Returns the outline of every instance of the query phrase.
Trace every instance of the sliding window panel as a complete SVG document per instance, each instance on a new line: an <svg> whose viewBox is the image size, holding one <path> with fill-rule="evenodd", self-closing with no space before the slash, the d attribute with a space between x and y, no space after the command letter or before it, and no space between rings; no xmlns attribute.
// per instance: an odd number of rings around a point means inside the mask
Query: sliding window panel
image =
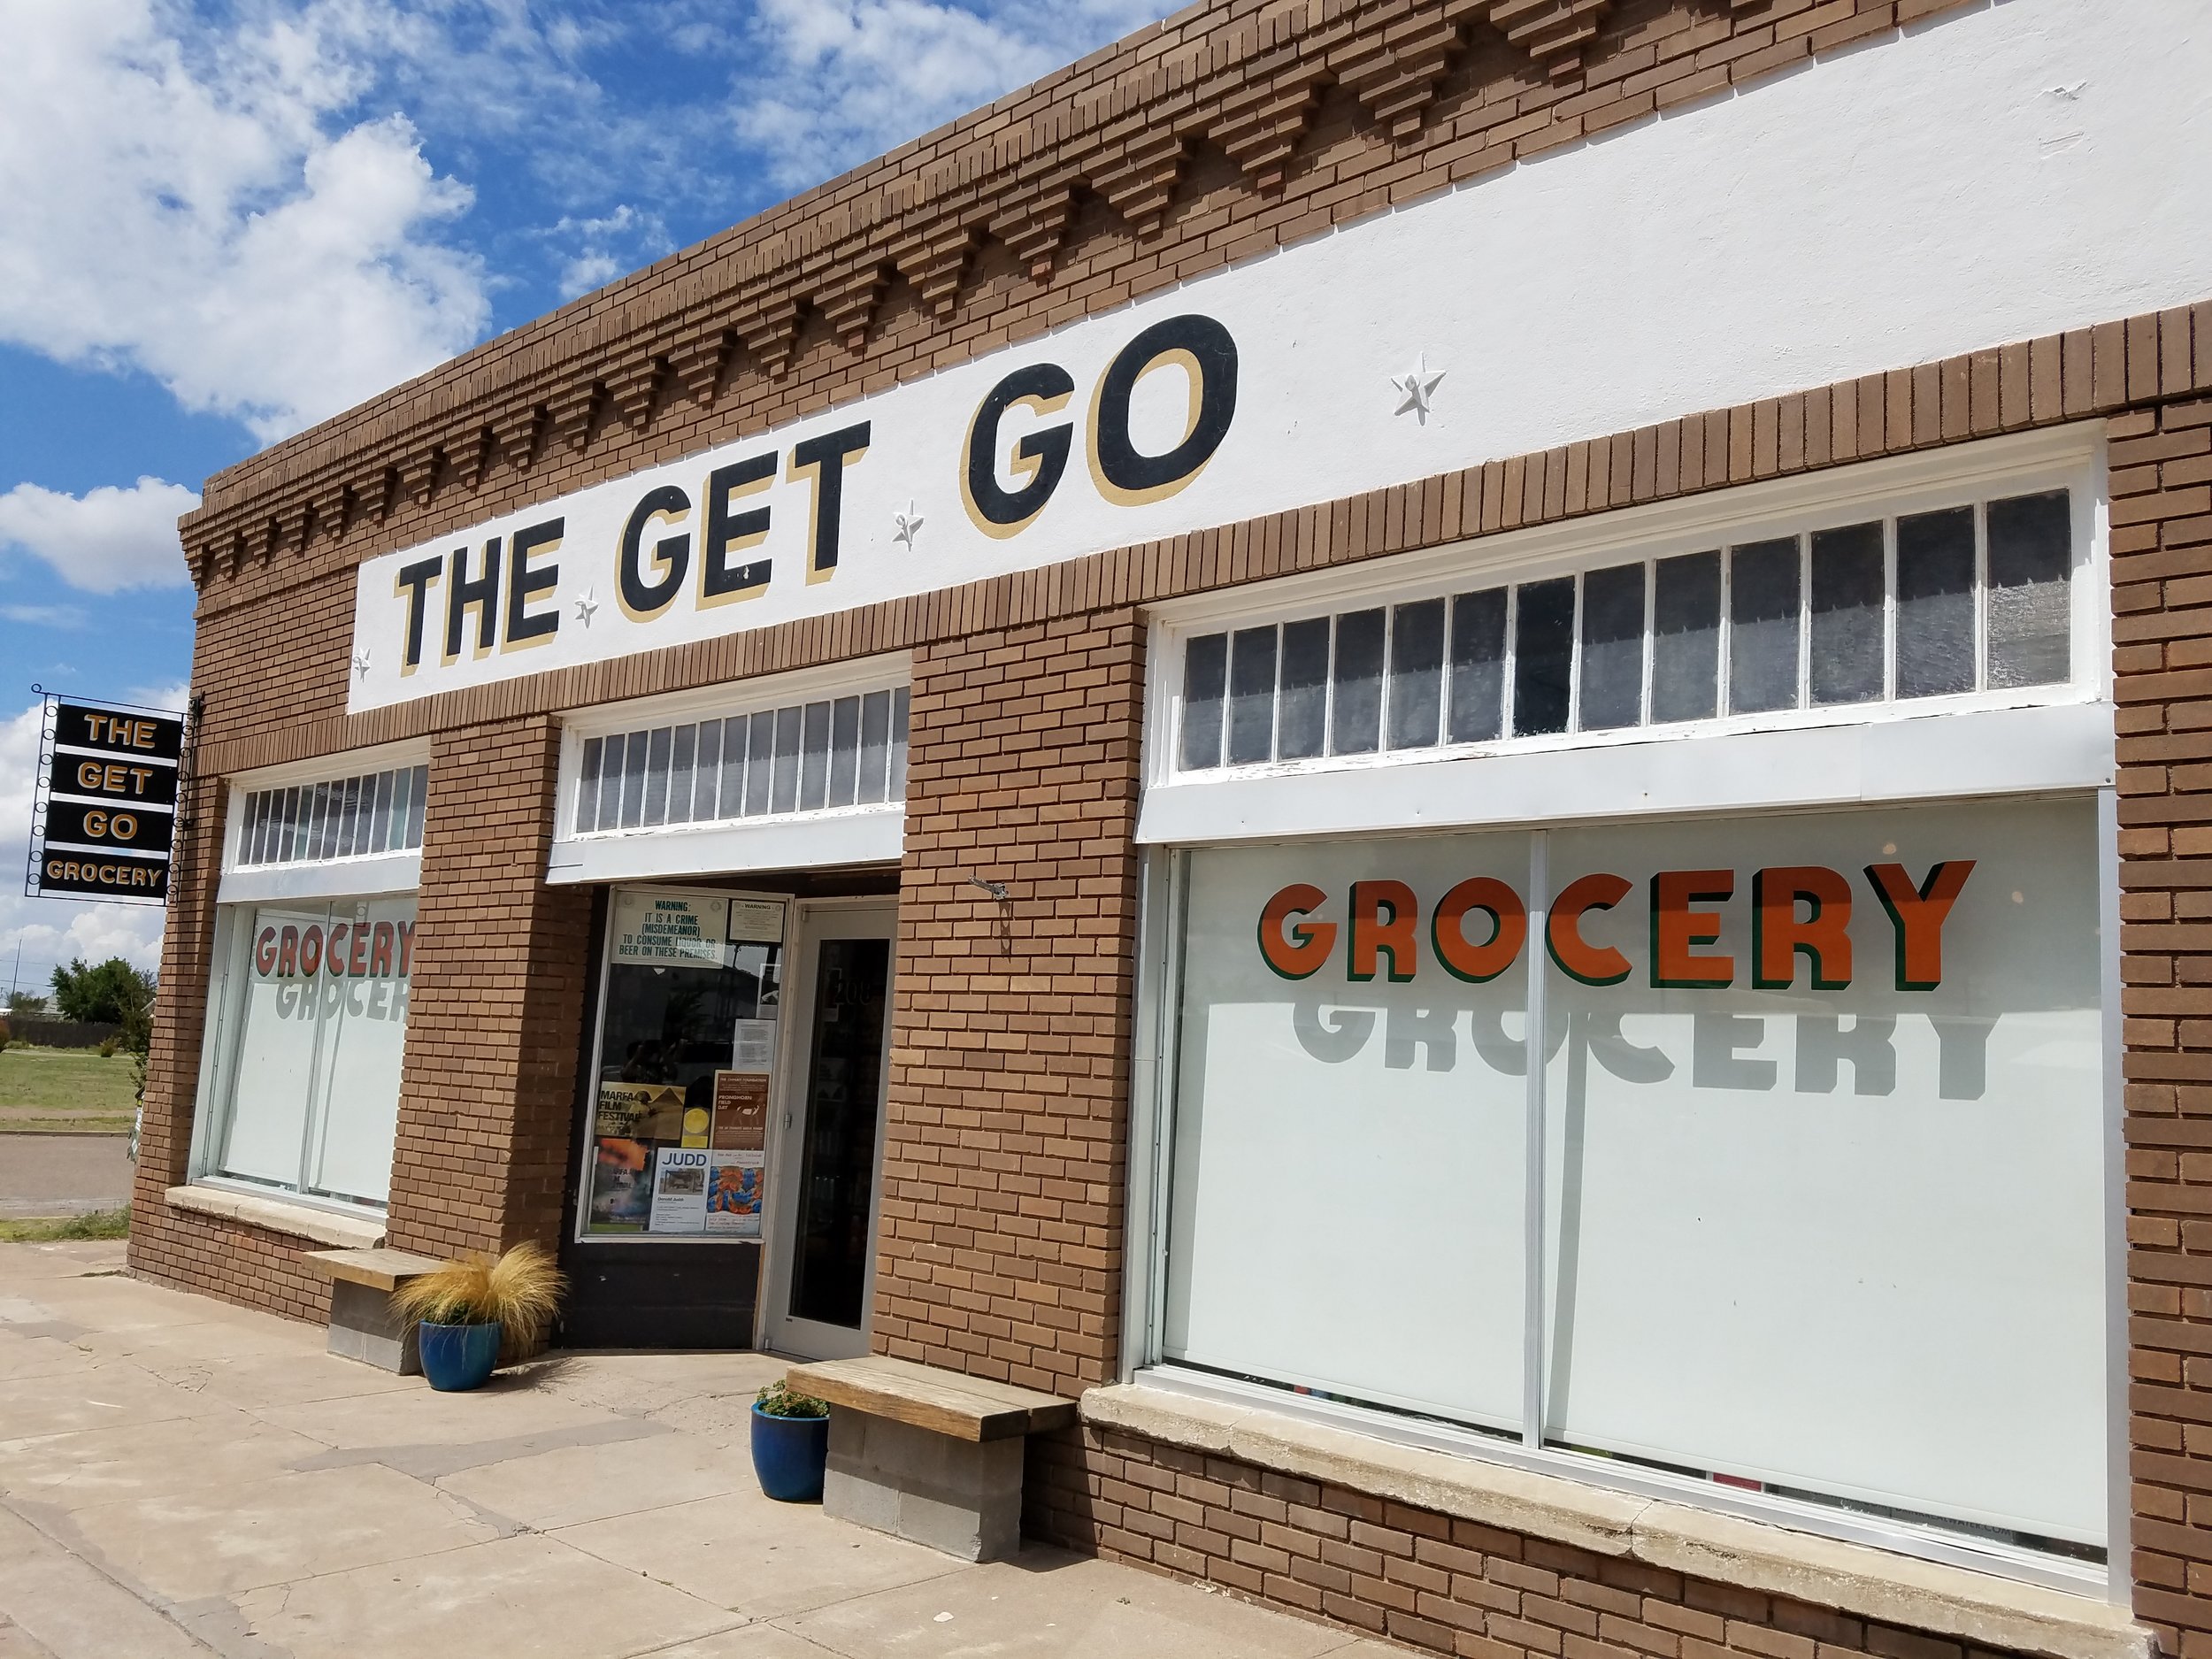
<svg viewBox="0 0 2212 1659"><path fill-rule="evenodd" d="M804 704L803 732L803 762L798 806L801 810L818 810L827 803L833 704L826 700Z"/></svg>
<svg viewBox="0 0 2212 1659"><path fill-rule="evenodd" d="M1525 887L1528 841L1507 834L1196 852L1189 860L1175 1107L1164 1353L1177 1360L1474 1424L1510 1428L1520 1417L1524 1314L1525 957L1479 982L1445 972L1429 942L1428 909L1471 877ZM1356 882L1360 895L1391 947L1369 962L1348 960L1348 909ZM1458 959L1486 972L1479 950L1492 936L1485 911L1463 918ZM1289 916L1273 900L1302 886L1312 911Z"/></svg>
<svg viewBox="0 0 2212 1659"><path fill-rule="evenodd" d="M1265 762L1272 758L1278 649L1278 630L1271 626L1237 631L1231 639L1227 760L1232 765Z"/></svg>
<svg viewBox="0 0 2212 1659"><path fill-rule="evenodd" d="M1333 694L1331 752L1337 755L1373 753L1379 749L1386 649L1386 611L1373 609L1341 615L1336 618Z"/></svg>
<svg viewBox="0 0 2212 1659"><path fill-rule="evenodd" d="M1203 770L1221 765L1227 679L1227 635L1218 634L1194 637L1187 642L1184 674L1180 760L1182 770Z"/></svg>
<svg viewBox="0 0 2212 1659"><path fill-rule="evenodd" d="M674 727L668 791L669 796L667 821L674 825L693 821L698 726L693 723Z"/></svg>
<svg viewBox="0 0 2212 1659"><path fill-rule="evenodd" d="M1809 679L1813 705L1847 704L1879 700L1885 692L1886 578L1883 525L1872 522L1813 533L1810 540Z"/></svg>
<svg viewBox="0 0 2212 1659"><path fill-rule="evenodd" d="M1801 578L1800 546L1793 536L1735 547L1730 553L1730 641L1729 708L1733 714L1793 710L1799 703Z"/></svg>
<svg viewBox="0 0 2212 1659"><path fill-rule="evenodd" d="M743 812L748 818L765 815L772 810L776 771L775 736L778 717L775 710L763 710L747 717L747 755Z"/></svg>
<svg viewBox="0 0 2212 1659"><path fill-rule="evenodd" d="M1446 736L1448 742L1463 743L1495 741L1502 733L1505 679L1508 588L1501 588L1458 595L1452 600L1448 706Z"/></svg>
<svg viewBox="0 0 2212 1659"><path fill-rule="evenodd" d="M1326 749L1331 618L1323 616L1286 624L1283 627L1278 721L1278 756L1284 760L1310 758L1323 755Z"/></svg>
<svg viewBox="0 0 2212 1659"><path fill-rule="evenodd" d="M799 802L803 710L796 704L773 711L774 734L773 785L770 810L776 813L787 813L799 809Z"/></svg>
<svg viewBox="0 0 2212 1659"><path fill-rule="evenodd" d="M2085 800L1925 806L1555 832L1548 854L1556 894L1586 875L1616 877L1617 902L1555 924L1547 1100L1547 1439L1573 1447L2090 1545L2103 1540L2106 1503L2104 1124L2094 807ZM1955 895L1939 921L1916 895Z"/></svg>
<svg viewBox="0 0 2212 1659"><path fill-rule="evenodd" d="M1389 746L1394 749L1432 747L1437 743L1440 728L1447 602L1438 599L1396 606L1393 613L1389 667Z"/></svg>
<svg viewBox="0 0 2212 1659"><path fill-rule="evenodd" d="M1515 590L1514 664L1512 730L1515 736L1564 733L1570 723L1575 631L1576 583L1571 577L1522 585Z"/></svg>
<svg viewBox="0 0 2212 1659"><path fill-rule="evenodd" d="M886 797L891 695L887 690L867 694L862 700L856 801L863 805L881 803Z"/></svg>
<svg viewBox="0 0 2212 1659"><path fill-rule="evenodd" d="M1641 563L1588 572L1584 578L1578 727L1587 732L1639 726L1642 717L1646 591L1646 568Z"/></svg>
<svg viewBox="0 0 2212 1659"><path fill-rule="evenodd" d="M1651 721L1655 724L1711 718L1717 713L1722 599L1721 554L1717 549L1659 560L1655 572Z"/></svg>
<svg viewBox="0 0 2212 1659"><path fill-rule="evenodd" d="M858 772L861 700L857 695L836 699L832 707L832 719L828 804L833 807L849 806L856 803Z"/></svg>
<svg viewBox="0 0 2212 1659"><path fill-rule="evenodd" d="M1975 688L1975 510L1967 507L1901 517L1896 524L1896 694L1901 699L1960 693Z"/></svg>
<svg viewBox="0 0 2212 1659"><path fill-rule="evenodd" d="M365 931L370 938L365 975L324 980L311 987L322 1030L315 1096L318 1107L302 1186L305 1191L379 1205L387 1202L392 1169L410 984L399 965L410 956L401 947L402 929L412 931L416 905L411 896L341 903L337 918L351 925L343 942Z"/></svg>
<svg viewBox="0 0 2212 1659"><path fill-rule="evenodd" d="M1995 689L2061 683L2071 677L2071 517L2069 493L2059 491L1993 502L1987 506L1987 683Z"/></svg>

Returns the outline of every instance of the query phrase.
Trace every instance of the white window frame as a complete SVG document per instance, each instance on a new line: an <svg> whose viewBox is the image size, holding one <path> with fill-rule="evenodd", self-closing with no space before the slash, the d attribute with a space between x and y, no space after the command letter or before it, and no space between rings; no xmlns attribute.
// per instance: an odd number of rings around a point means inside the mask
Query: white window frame
<svg viewBox="0 0 2212 1659"><path fill-rule="evenodd" d="M2131 1593L2117 811L2110 664L2107 481L2103 426L2098 423L1947 449L1451 547L1161 606L1151 638L1133 1059L1121 1379L1666 1502L1684 1503L2126 1604ZM1516 825L1530 827L1740 810L1790 810L1849 802L2093 793L2098 803L2106 1200L2107 1548L2101 1564L1981 1539L1944 1527L1740 1489L1541 1443L1541 1410L1527 1410L1518 1438L1329 1401L1174 1363L1164 1353L1187 853L1206 845ZM1178 772L1184 642L1191 634L1349 610L1724 545L1736 528L1813 529L2047 488L2073 490L2072 680L2061 685L1641 728ZM1543 1261L1543 1169L1530 1160L1530 1261ZM1532 915L1543 882L1532 871Z"/></svg>
<svg viewBox="0 0 2212 1659"><path fill-rule="evenodd" d="M420 848L402 851L240 867L245 802L255 793L429 764L431 747L425 739L319 756L312 759L238 773L227 778L222 868L217 898L220 905L347 897L373 897L415 890L420 886Z"/></svg>
<svg viewBox="0 0 2212 1659"><path fill-rule="evenodd" d="M556 820L546 878L549 885L660 880L698 875L898 862L902 855L906 803L899 801L800 810L703 824L689 823L578 833L572 828L585 741L662 725L734 718L801 703L910 687L911 655L902 650L687 693L601 705L565 713L556 801Z"/></svg>
<svg viewBox="0 0 2212 1659"><path fill-rule="evenodd" d="M1177 845L1293 833L1527 823L1647 811L1664 813L2100 787L2112 780L2107 488L2102 423L2092 423L1967 444L1720 491L1209 595L1158 607L1150 635L1141 845ZM1689 722L1182 771L1177 768L1187 641L1195 636L1722 548L1766 534L1799 534L2056 488L2070 491L2077 555L2070 584L2072 678L2054 685L1736 715ZM1363 774L1358 790L1341 790L1332 780L1345 772Z"/></svg>

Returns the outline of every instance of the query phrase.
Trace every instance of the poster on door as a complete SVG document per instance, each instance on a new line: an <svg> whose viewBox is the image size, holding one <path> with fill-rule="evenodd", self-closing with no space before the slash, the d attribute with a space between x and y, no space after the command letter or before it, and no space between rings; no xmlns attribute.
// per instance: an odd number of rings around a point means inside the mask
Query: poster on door
<svg viewBox="0 0 2212 1659"><path fill-rule="evenodd" d="M760 1235L764 1154L758 1149L718 1149L710 1153L705 1231L731 1238L757 1238Z"/></svg>
<svg viewBox="0 0 2212 1659"><path fill-rule="evenodd" d="M707 1229L708 1183L710 1154L707 1150L664 1146L657 1150L650 1210L649 1231L654 1233L698 1233Z"/></svg>

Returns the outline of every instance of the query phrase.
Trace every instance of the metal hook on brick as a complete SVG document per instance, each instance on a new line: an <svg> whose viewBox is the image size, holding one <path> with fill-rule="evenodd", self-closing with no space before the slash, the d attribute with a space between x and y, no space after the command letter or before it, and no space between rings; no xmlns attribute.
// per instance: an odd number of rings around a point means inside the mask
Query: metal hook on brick
<svg viewBox="0 0 2212 1659"><path fill-rule="evenodd" d="M966 879L968 883L985 891L995 901L1003 903L1009 900L1010 893L1006 884L985 879L971 874Z"/></svg>

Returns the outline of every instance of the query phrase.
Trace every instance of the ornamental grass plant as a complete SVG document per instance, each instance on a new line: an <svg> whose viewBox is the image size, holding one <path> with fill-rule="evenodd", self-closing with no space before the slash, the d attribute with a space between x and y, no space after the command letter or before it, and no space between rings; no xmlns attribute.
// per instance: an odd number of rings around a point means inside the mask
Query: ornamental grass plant
<svg viewBox="0 0 2212 1659"><path fill-rule="evenodd" d="M402 1317L438 1325L501 1325L504 1343L520 1348L534 1348L549 1329L566 1285L551 1253L535 1242L515 1245L495 1260L479 1257L449 1263L398 1287L392 1295L393 1307Z"/></svg>

